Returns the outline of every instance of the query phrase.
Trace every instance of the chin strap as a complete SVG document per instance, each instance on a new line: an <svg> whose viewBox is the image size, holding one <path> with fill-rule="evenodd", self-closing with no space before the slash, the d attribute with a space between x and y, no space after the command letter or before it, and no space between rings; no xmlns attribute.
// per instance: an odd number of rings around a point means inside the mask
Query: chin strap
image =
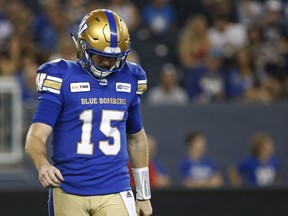
<svg viewBox="0 0 288 216"><path fill-rule="evenodd" d="M74 33L70 33L72 39L76 47L77 51L77 57L78 59L82 59L83 57L83 53L81 49L80 45L73 34Z"/></svg>

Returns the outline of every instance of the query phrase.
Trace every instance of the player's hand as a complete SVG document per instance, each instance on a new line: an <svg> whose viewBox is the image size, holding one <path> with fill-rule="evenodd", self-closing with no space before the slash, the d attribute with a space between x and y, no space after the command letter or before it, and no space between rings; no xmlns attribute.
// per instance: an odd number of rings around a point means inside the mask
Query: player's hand
<svg viewBox="0 0 288 216"><path fill-rule="evenodd" d="M61 183L61 181L64 181L64 179L60 171L55 167L49 164L44 164L39 167L39 180L44 188L52 188L59 187Z"/></svg>
<svg viewBox="0 0 288 216"><path fill-rule="evenodd" d="M137 215L140 216L151 216L152 214L152 207L150 201L151 200L137 200L136 203L136 207Z"/></svg>

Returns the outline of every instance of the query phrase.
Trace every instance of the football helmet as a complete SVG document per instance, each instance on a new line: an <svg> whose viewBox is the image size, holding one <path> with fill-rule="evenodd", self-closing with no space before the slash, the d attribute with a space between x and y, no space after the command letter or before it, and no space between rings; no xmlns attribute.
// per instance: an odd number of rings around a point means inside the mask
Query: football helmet
<svg viewBox="0 0 288 216"><path fill-rule="evenodd" d="M130 51L130 37L127 26L124 22L116 13L109 10L99 9L100 10L95 10L87 14L82 20L79 26L77 37L77 41L72 34L72 37L77 47L77 56L83 68L89 72L93 75L98 78L103 78L107 76L111 73L120 71L122 68ZM108 59L112 63L111 68L108 69L94 62L92 56L97 55L104 59Z"/></svg>

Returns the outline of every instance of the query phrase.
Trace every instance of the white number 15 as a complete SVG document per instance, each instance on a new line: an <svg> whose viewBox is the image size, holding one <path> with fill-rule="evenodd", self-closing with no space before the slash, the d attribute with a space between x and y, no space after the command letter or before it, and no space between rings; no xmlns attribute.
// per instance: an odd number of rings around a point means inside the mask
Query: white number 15
<svg viewBox="0 0 288 216"><path fill-rule="evenodd" d="M121 135L117 127L111 127L111 121L122 121L124 118L124 111L106 110L102 110L102 116L99 128L102 133L108 138L109 137L113 138L113 143L110 144L108 139L99 141L99 149L106 155L117 155L120 150L121 146ZM77 142L77 154L93 155L94 144L91 141L92 126L93 118L93 110L86 110L81 113L79 118L83 123L82 127L81 142Z"/></svg>

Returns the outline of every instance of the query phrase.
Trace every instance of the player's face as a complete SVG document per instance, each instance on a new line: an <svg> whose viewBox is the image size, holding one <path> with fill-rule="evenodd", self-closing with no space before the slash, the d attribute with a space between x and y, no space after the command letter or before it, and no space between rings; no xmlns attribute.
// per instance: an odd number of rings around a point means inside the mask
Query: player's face
<svg viewBox="0 0 288 216"><path fill-rule="evenodd" d="M112 68L115 64L116 60L116 58L107 57L96 55L92 55L91 58L94 64L99 67L103 69L107 69L108 70Z"/></svg>

